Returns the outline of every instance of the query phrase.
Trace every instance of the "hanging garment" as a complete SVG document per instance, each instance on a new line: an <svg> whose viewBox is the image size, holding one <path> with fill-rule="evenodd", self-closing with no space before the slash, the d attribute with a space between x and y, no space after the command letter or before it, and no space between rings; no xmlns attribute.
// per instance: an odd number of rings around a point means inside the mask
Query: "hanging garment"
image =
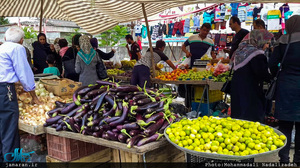
<svg viewBox="0 0 300 168"><path fill-rule="evenodd" d="M239 3L231 3L230 5L232 9L231 11L231 15L234 16L238 16L238 7Z"/></svg>
<svg viewBox="0 0 300 168"><path fill-rule="evenodd" d="M204 12L203 17L203 23L207 23L211 24L211 14L206 12Z"/></svg>
<svg viewBox="0 0 300 168"><path fill-rule="evenodd" d="M158 26L158 36L162 36L163 34L163 25L159 23Z"/></svg>
<svg viewBox="0 0 300 168"><path fill-rule="evenodd" d="M168 35L172 35L173 34L174 24L175 23L172 23L168 24L169 28Z"/></svg>
<svg viewBox="0 0 300 168"><path fill-rule="evenodd" d="M253 11L255 6L251 5L246 7L247 11L246 16L246 25L249 26L253 23Z"/></svg>
<svg viewBox="0 0 300 168"><path fill-rule="evenodd" d="M262 8L260 12L260 19L262 19L265 23L267 26L268 22L268 13L269 9L265 8Z"/></svg>
<svg viewBox="0 0 300 168"><path fill-rule="evenodd" d="M260 19L260 15L259 14L261 11L262 7L258 8L256 6L253 10L253 21L259 19Z"/></svg>
<svg viewBox="0 0 300 168"><path fill-rule="evenodd" d="M219 46L220 38L221 34L214 34L213 40L214 38L214 44L217 46Z"/></svg>
<svg viewBox="0 0 300 168"><path fill-rule="evenodd" d="M157 25L153 26L153 31L151 37L154 41L158 36L158 33L159 27L160 26Z"/></svg>
<svg viewBox="0 0 300 168"><path fill-rule="evenodd" d="M135 36L141 36L142 32L142 25L135 25L134 30L135 28Z"/></svg>
<svg viewBox="0 0 300 168"><path fill-rule="evenodd" d="M184 27L183 31L184 33L188 33L190 28L190 18L186 18L184 23Z"/></svg>
<svg viewBox="0 0 300 168"><path fill-rule="evenodd" d="M283 15L290 10L289 5L285 4L283 4L279 9L282 15L283 12ZM281 25L281 21L280 19L280 23Z"/></svg>
<svg viewBox="0 0 300 168"><path fill-rule="evenodd" d="M226 34L221 34L220 37L219 45L225 47L226 46L227 36Z"/></svg>
<svg viewBox="0 0 300 168"><path fill-rule="evenodd" d="M246 6L242 6L238 7L238 18L239 18L241 22L245 22L246 18L246 13L247 11Z"/></svg>
<svg viewBox="0 0 300 168"><path fill-rule="evenodd" d="M271 32L276 33L280 30L280 26L279 21L280 23L281 14L280 10L271 10L268 12L267 21L268 25L267 30Z"/></svg>
<svg viewBox="0 0 300 168"><path fill-rule="evenodd" d="M167 32L167 28L166 24L163 24L162 29L163 34L165 34L166 36Z"/></svg>
<svg viewBox="0 0 300 168"><path fill-rule="evenodd" d="M172 33L173 37L175 34L181 35L184 35L183 29L183 25L182 22L176 22L174 25L173 31Z"/></svg>
<svg viewBox="0 0 300 168"><path fill-rule="evenodd" d="M225 15L224 20L227 21L229 20L231 16L232 8L230 5L226 5L225 8L226 8L225 13Z"/></svg>
<svg viewBox="0 0 300 168"><path fill-rule="evenodd" d="M216 7L215 9L214 22L222 22L223 20L221 18L221 11L219 7Z"/></svg>
<svg viewBox="0 0 300 168"><path fill-rule="evenodd" d="M147 36L147 27L143 25L142 28L142 38L144 38L144 40Z"/></svg>
<svg viewBox="0 0 300 168"><path fill-rule="evenodd" d="M194 15L193 20L194 25L192 26L198 26L196 27L200 26L200 20L199 16L195 16Z"/></svg>

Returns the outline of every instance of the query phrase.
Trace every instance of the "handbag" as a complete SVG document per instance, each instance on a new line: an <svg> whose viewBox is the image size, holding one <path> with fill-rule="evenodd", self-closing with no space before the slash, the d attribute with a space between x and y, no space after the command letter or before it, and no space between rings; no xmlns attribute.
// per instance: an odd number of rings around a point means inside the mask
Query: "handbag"
<svg viewBox="0 0 300 168"><path fill-rule="evenodd" d="M231 90L231 80L229 78L231 77L234 65L234 63L231 68L230 72L226 79L226 81L223 85L221 89L221 91L227 94L230 94Z"/></svg>
<svg viewBox="0 0 300 168"><path fill-rule="evenodd" d="M71 59L68 55L64 55L64 59L66 59L66 61L62 61L62 62L64 69L65 73L64 77L72 80L77 81L79 80L79 74L76 73L75 68L76 57L74 49L73 50L73 58Z"/></svg>
<svg viewBox="0 0 300 168"><path fill-rule="evenodd" d="M287 54L290 43L291 34L290 36L289 34L289 38L288 43L286 48L281 62L278 70L275 77L274 78L271 82L267 91L265 95L265 98L268 100L273 100L275 96L276 87L276 83L280 72L282 69L282 65L285 58Z"/></svg>
<svg viewBox="0 0 300 168"><path fill-rule="evenodd" d="M96 64L96 69L97 75L100 80L108 78L106 67L105 67L103 62L101 58L100 59L100 55L99 57L100 61Z"/></svg>

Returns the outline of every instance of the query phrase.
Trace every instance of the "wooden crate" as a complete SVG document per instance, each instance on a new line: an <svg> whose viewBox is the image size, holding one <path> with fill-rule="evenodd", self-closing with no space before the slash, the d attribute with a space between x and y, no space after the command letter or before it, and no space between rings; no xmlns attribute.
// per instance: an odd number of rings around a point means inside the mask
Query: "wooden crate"
<svg viewBox="0 0 300 168"><path fill-rule="evenodd" d="M185 162L185 153L179 150L172 145L171 144L167 144L166 146L148 152L144 154L145 155L131 153L124 151L116 149L112 149L112 162L130 163L134 162L135 163L141 163L145 162L148 163L163 162L167 163L176 162Z"/></svg>
<svg viewBox="0 0 300 168"><path fill-rule="evenodd" d="M48 164L47 167L50 168L67 168L72 167L71 164L76 163L86 163L85 166L85 167L89 167L89 163L93 163L93 166L95 166L95 163L99 163L99 165L104 163L112 161L111 160L111 149L109 148L107 148L103 150L98 152L81 158L67 163L66 161L65 164L60 164L65 162L62 161L54 158L53 158L49 156L46 157L46 162L49 163L61 163L59 164Z"/></svg>
<svg viewBox="0 0 300 168"><path fill-rule="evenodd" d="M45 133L44 127L42 125L40 126L33 126L26 124L22 122L19 122L19 130L21 130L30 134L36 135L40 135Z"/></svg>

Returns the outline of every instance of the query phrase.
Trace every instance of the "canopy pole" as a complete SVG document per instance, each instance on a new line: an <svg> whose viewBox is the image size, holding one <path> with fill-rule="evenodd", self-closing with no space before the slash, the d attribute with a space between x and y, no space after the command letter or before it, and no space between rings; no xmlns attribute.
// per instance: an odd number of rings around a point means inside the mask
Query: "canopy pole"
<svg viewBox="0 0 300 168"><path fill-rule="evenodd" d="M173 50L170 45L168 41L168 45L171 51L173 57L176 62L177 60L174 54Z"/></svg>
<svg viewBox="0 0 300 168"><path fill-rule="evenodd" d="M147 30L147 34L149 43L149 46L151 54L152 68L153 68L152 75L154 79L155 77L155 67L156 67L154 63L154 56L153 51L151 38L150 31L149 27L148 20L146 12L144 3L142 3L143 14L144 16Z"/></svg>
<svg viewBox="0 0 300 168"><path fill-rule="evenodd" d="M40 18L39 32L40 33L42 33L42 27L43 13L43 2L45 1L41 0L39 1L41 1L41 5Z"/></svg>

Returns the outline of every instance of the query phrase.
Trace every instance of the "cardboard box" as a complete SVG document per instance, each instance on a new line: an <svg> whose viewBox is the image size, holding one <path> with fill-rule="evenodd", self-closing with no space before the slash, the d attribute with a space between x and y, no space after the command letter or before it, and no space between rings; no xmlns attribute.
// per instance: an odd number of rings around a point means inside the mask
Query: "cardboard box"
<svg viewBox="0 0 300 168"><path fill-rule="evenodd" d="M69 79L63 78L65 79L43 79L42 78L41 83L43 83L46 89L50 92L54 93L54 95L59 96L69 96L73 95L74 92L80 87L81 87L82 83L80 82L76 82Z"/></svg>

